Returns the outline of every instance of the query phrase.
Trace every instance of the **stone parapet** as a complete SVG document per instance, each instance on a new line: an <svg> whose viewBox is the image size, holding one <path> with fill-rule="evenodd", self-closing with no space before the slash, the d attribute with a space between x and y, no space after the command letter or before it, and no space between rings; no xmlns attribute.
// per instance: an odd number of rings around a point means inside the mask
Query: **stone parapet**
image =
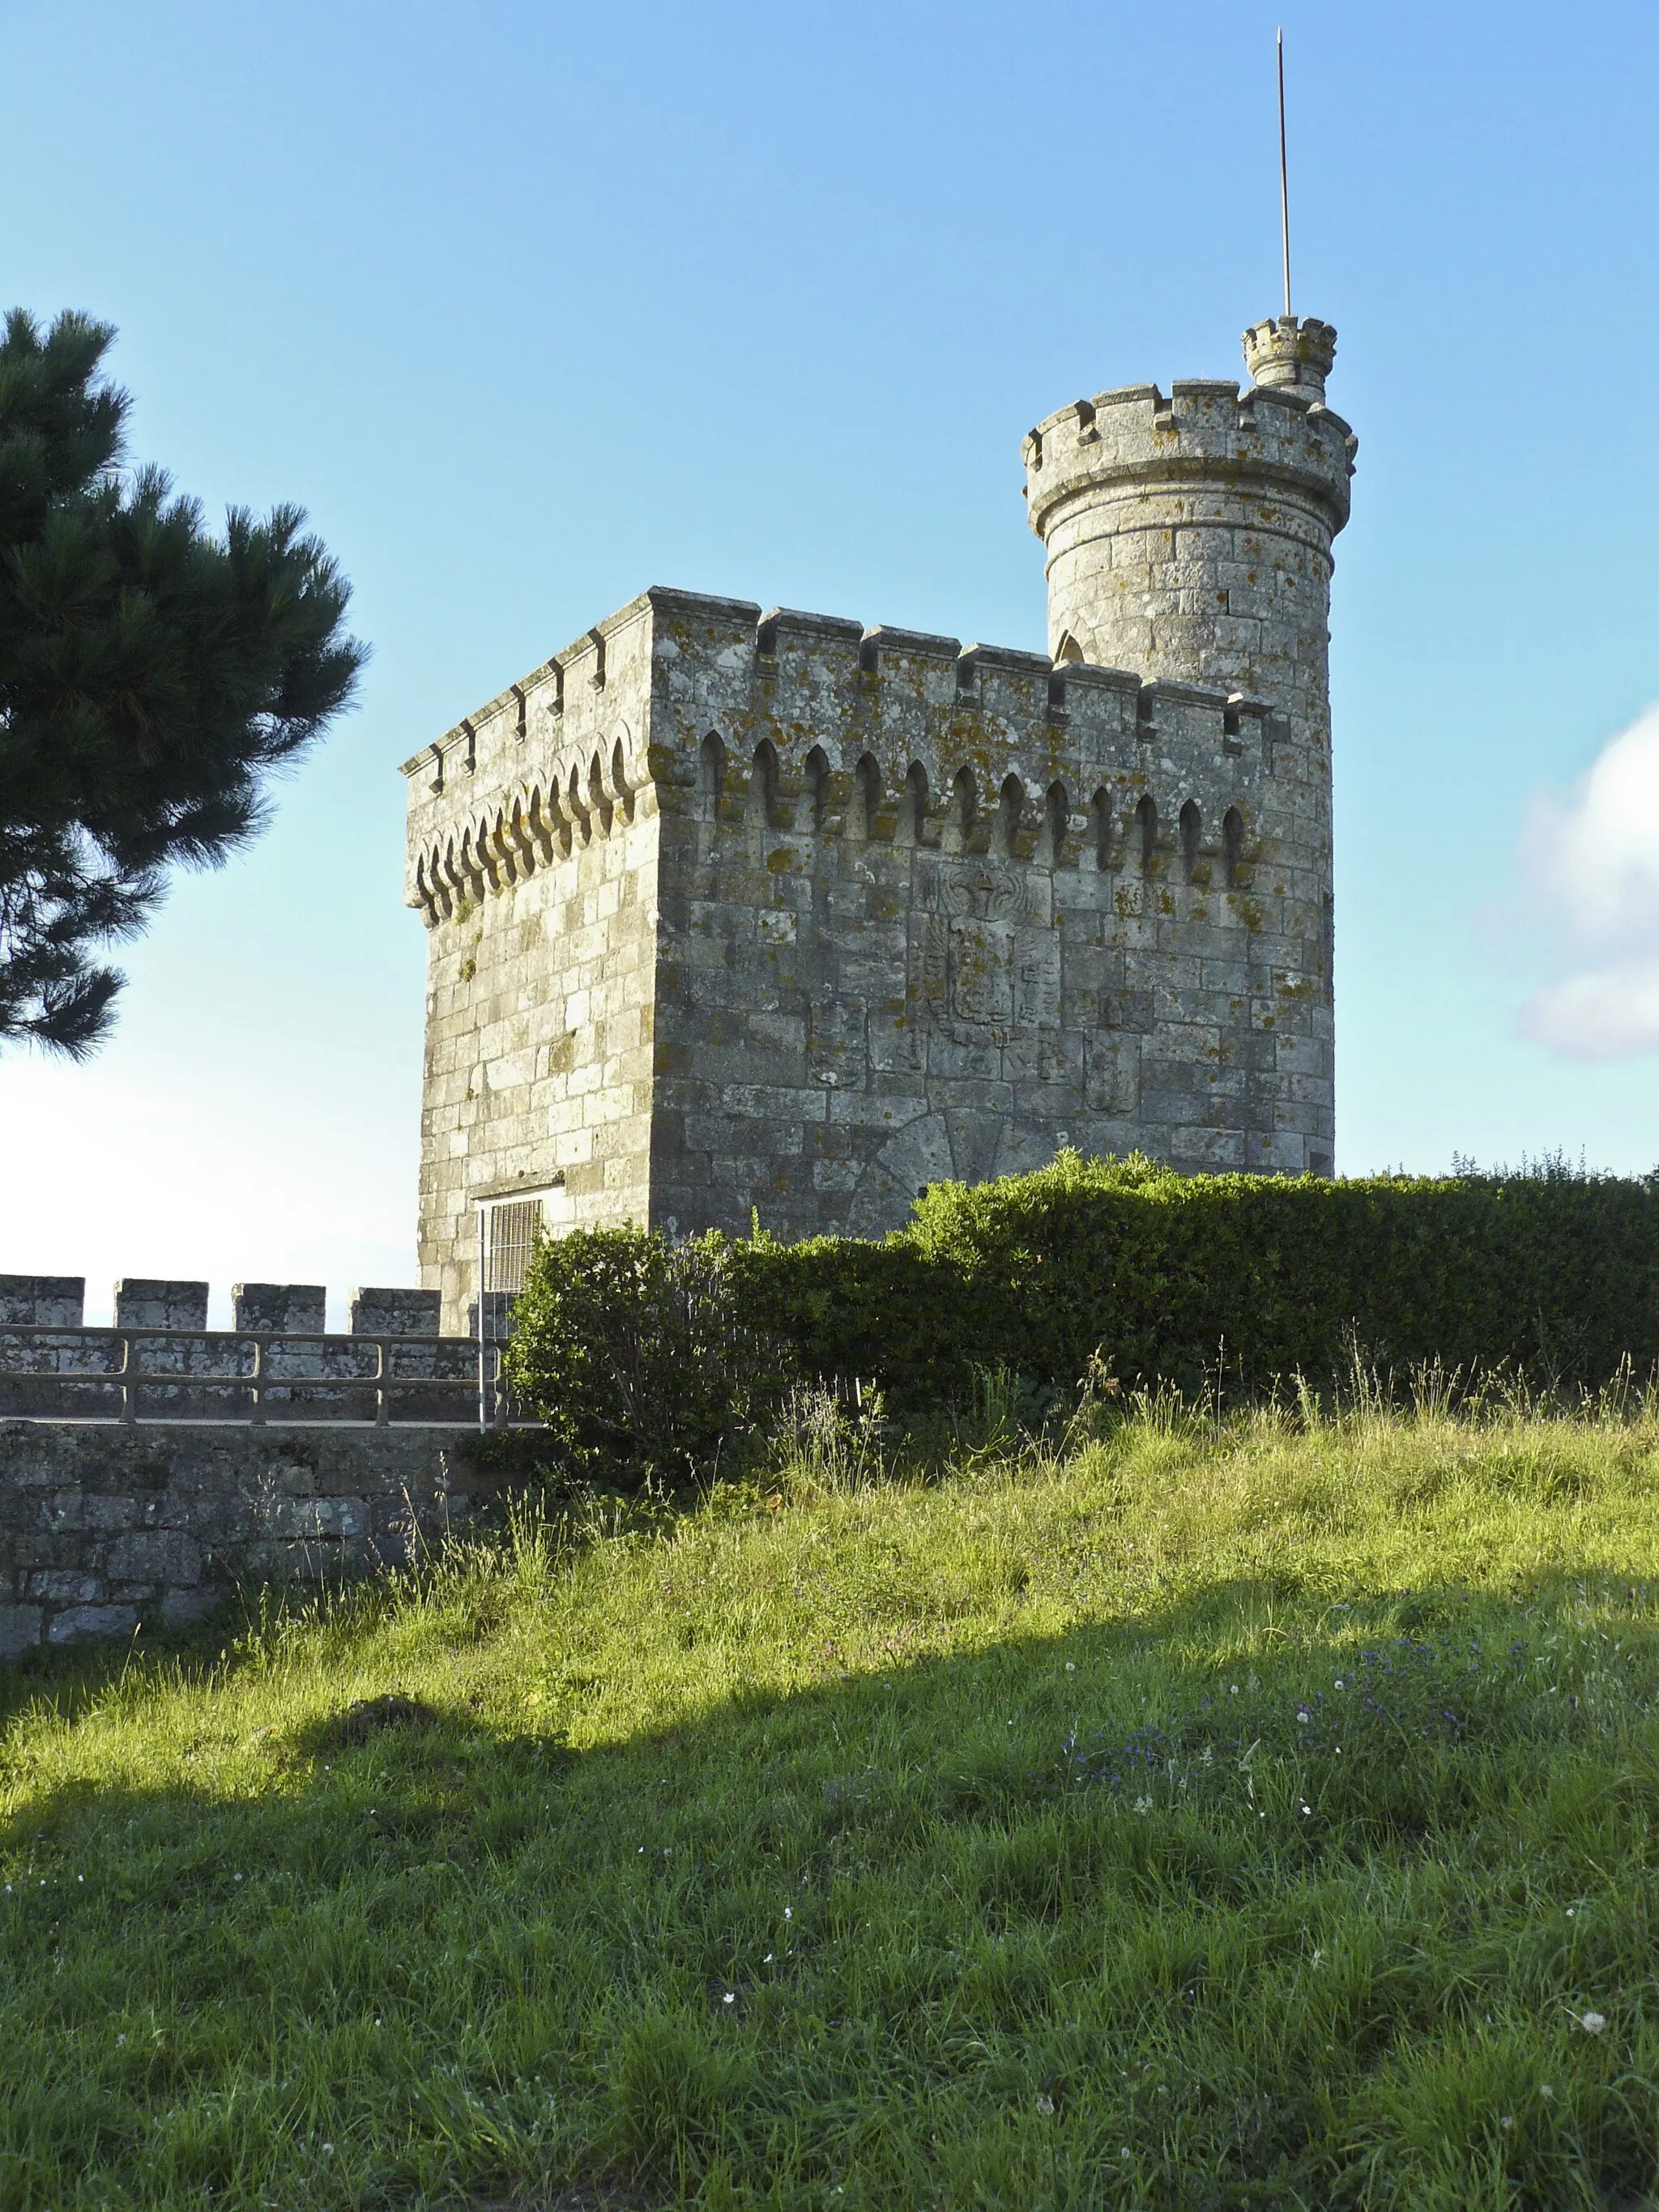
<svg viewBox="0 0 1659 2212"><path fill-rule="evenodd" d="M261 1424L288 1421L447 1422L469 1425L477 1419L478 1349L476 1340L398 1331L343 1335L253 1328L228 1331L37 1327L0 1324L0 1415L134 1422L241 1419ZM436 1293L414 1293L424 1315L436 1313ZM489 1354L492 1406L495 1353Z"/></svg>
<svg viewBox="0 0 1659 2212"><path fill-rule="evenodd" d="M1062 504L1110 488L1217 480L1238 497L1256 492L1296 490L1321 516L1330 536L1348 520L1357 438L1341 416L1289 386L1240 387L1236 380L1176 380L1167 398L1155 384L1121 387L1070 404L1036 427L1023 442L1030 527L1046 540Z"/></svg>

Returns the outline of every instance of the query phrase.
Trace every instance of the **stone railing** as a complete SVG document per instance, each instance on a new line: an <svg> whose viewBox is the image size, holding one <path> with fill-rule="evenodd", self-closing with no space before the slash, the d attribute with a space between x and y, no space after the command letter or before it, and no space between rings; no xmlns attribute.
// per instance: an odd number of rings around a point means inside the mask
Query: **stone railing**
<svg viewBox="0 0 1659 2212"><path fill-rule="evenodd" d="M0 1417L136 1422L188 1419L251 1423L338 1421L495 1425L507 1417L498 1346L458 1338L197 1331L173 1329L9 1328L0 1325Z"/></svg>
<svg viewBox="0 0 1659 2212"><path fill-rule="evenodd" d="M328 1333L324 1327L325 1292L317 1285L241 1285L233 1293L234 1328L207 1329L207 1284L127 1279L117 1284L113 1327L83 1325L84 1281L76 1278L0 1276L0 1418L115 1422L355 1423L496 1425L509 1419L497 1344L438 1334L438 1293L408 1290L359 1290L351 1294L348 1333Z"/></svg>

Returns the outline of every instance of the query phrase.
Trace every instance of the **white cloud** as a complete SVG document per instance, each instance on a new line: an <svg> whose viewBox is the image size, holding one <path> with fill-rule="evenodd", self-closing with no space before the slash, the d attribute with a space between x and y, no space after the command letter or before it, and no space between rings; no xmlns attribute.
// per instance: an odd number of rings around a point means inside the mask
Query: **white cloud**
<svg viewBox="0 0 1659 2212"><path fill-rule="evenodd" d="M1538 803L1522 840L1522 857L1543 921L1582 959L1577 971L1536 990L1522 1011L1522 1029L1563 1058L1604 1061L1659 1050L1659 703L1610 741L1568 797Z"/></svg>
<svg viewBox="0 0 1659 2212"><path fill-rule="evenodd" d="M1659 1049L1659 959L1650 963L1595 969L1540 988L1528 1001L1521 1018L1525 1032L1565 1058L1588 1060L1614 1060Z"/></svg>

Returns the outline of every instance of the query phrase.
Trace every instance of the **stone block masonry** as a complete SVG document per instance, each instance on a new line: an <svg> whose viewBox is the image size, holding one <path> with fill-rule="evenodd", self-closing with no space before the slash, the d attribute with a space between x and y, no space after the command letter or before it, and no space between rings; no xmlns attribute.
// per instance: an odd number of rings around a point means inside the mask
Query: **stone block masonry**
<svg viewBox="0 0 1659 2212"><path fill-rule="evenodd" d="M82 1326L84 1310L85 1279L77 1277L0 1275L0 1326L38 1326L78 1328Z"/></svg>
<svg viewBox="0 0 1659 2212"><path fill-rule="evenodd" d="M325 1285L253 1283L235 1285L233 1293L233 1328L238 1332L254 1334L324 1334L325 1329L326 1289Z"/></svg>
<svg viewBox="0 0 1659 2212"><path fill-rule="evenodd" d="M1026 441L1029 515L1049 552L1050 653L1043 655L662 588L652 588L410 760L407 896L430 927L418 1249L422 1279L457 1330L476 1296L476 1208L535 1200L551 1229L630 1220L683 1233L703 1228L875 1235L902 1221L920 1188L1034 1168L1064 1145L1101 1154L1142 1148L1183 1170L1331 1173L1334 1151L1327 618L1332 540L1346 518L1354 441L1322 399L1334 338L1324 325L1278 323L1247 336L1255 386L1206 382L1101 394L1053 416Z"/></svg>
<svg viewBox="0 0 1659 2212"><path fill-rule="evenodd" d="M203 1332L206 1328L210 1285L205 1281L125 1278L114 1285L114 1325L118 1328L167 1329Z"/></svg>
<svg viewBox="0 0 1659 2212"><path fill-rule="evenodd" d="M130 1635L143 1624L181 1626L214 1608L240 1585L337 1579L405 1562L416 1545L471 1526L489 1526L499 1508L496 1479L475 1471L453 1430L258 1431L213 1425L129 1429L89 1424L0 1421L0 1658L93 1638Z"/></svg>

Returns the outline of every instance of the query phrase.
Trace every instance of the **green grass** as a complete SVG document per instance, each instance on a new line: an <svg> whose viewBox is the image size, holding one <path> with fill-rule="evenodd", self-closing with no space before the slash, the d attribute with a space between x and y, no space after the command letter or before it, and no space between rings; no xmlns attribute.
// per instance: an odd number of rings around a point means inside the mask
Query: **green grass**
<svg viewBox="0 0 1659 2212"><path fill-rule="evenodd" d="M1062 1455L979 1452L942 1482L725 1494L675 1526L561 1549L534 1532L325 1607L271 1612L220 1651L69 1660L0 1679L0 2206L26 2208L590 2205L822 2208L1395 2208L1489 2212L1649 2203L1659 2139L1654 1818L1659 1811L1659 1425L1636 1421L1358 1418L1306 1433L1261 1417L1217 1428L1163 1413ZM343 1720L353 1705L396 1693L431 1711L390 1708Z"/></svg>

